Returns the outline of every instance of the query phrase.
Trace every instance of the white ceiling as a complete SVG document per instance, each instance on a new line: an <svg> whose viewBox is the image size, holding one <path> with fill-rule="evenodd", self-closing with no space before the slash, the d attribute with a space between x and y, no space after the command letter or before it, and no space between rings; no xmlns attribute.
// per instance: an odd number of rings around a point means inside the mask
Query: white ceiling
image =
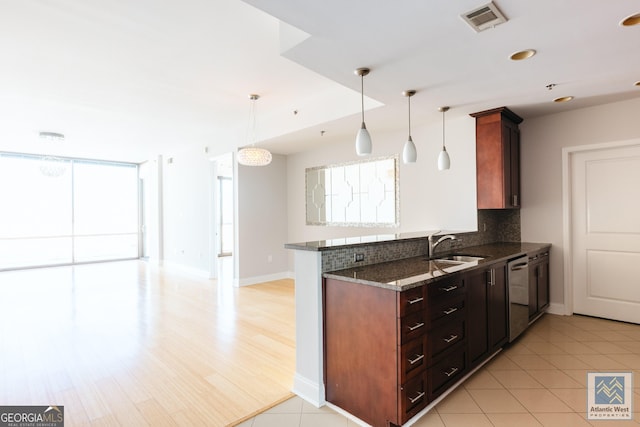
<svg viewBox="0 0 640 427"><path fill-rule="evenodd" d="M365 65L373 71L364 79L368 128L373 132L406 127L406 99L400 93L407 88L419 91L412 99L412 120L415 125L441 119L436 107L449 104L451 117L506 105L525 118L640 96L640 40L640 26L621 27L619 21L640 11L637 0L606 2L591 0L495 0L509 22L476 34L458 15L487 3L483 0L347 0L181 0L109 0L4 0L0 8L0 151L31 152L140 162L152 156L192 149L221 153L245 144L250 93L258 93L258 132L268 148L282 155L306 149L315 144L340 141L351 144L360 123L360 80L352 71ZM37 140L39 130L65 133L65 142L54 146ZM509 61L509 54L527 48L537 49L537 55L526 61ZM551 99L569 94L576 98L568 104L553 104ZM551 92L545 88L550 82L557 85Z"/></svg>

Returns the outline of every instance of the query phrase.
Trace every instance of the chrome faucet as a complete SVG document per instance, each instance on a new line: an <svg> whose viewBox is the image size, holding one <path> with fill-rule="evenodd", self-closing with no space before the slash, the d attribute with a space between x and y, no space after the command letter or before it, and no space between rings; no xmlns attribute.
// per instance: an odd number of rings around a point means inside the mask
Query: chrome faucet
<svg viewBox="0 0 640 427"><path fill-rule="evenodd" d="M428 257L430 258L432 257L437 246L444 241L449 240L456 240L456 237L453 235L447 235L440 237L434 244L434 239L435 235L433 234L428 236Z"/></svg>

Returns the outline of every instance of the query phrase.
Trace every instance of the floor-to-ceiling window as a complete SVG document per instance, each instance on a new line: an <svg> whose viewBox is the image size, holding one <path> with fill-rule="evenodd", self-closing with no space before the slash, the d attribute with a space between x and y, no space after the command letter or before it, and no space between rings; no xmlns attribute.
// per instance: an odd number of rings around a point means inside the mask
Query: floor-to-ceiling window
<svg viewBox="0 0 640 427"><path fill-rule="evenodd" d="M218 231L218 257L233 256L234 236L234 211L233 188L233 156L229 153L221 156L217 159L217 205Z"/></svg>
<svg viewBox="0 0 640 427"><path fill-rule="evenodd" d="M0 153L0 270L9 269L119 259L135 258L139 256L138 169L136 164L47 157L9 153Z"/></svg>

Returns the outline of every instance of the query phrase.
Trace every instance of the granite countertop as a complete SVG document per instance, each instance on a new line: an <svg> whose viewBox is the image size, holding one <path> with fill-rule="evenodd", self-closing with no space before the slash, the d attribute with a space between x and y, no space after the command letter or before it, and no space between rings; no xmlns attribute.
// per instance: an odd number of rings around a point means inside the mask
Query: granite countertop
<svg viewBox="0 0 640 427"><path fill-rule="evenodd" d="M484 259L477 261L454 265L436 262L424 256L420 256L324 273L323 277L347 281L401 291L423 285L459 271L470 271L483 265L512 259L525 254L549 248L551 244L543 243L498 243L462 248L452 253L483 257ZM434 258L447 255L447 252L436 254Z"/></svg>

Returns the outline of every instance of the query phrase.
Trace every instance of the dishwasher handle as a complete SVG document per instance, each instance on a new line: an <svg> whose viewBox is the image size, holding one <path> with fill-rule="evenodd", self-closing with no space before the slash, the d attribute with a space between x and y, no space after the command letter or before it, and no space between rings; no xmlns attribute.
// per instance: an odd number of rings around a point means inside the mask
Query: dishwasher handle
<svg viewBox="0 0 640 427"><path fill-rule="evenodd" d="M523 263L518 263L511 266L511 271L514 271L523 270L527 268L528 268L528 262L521 262Z"/></svg>

